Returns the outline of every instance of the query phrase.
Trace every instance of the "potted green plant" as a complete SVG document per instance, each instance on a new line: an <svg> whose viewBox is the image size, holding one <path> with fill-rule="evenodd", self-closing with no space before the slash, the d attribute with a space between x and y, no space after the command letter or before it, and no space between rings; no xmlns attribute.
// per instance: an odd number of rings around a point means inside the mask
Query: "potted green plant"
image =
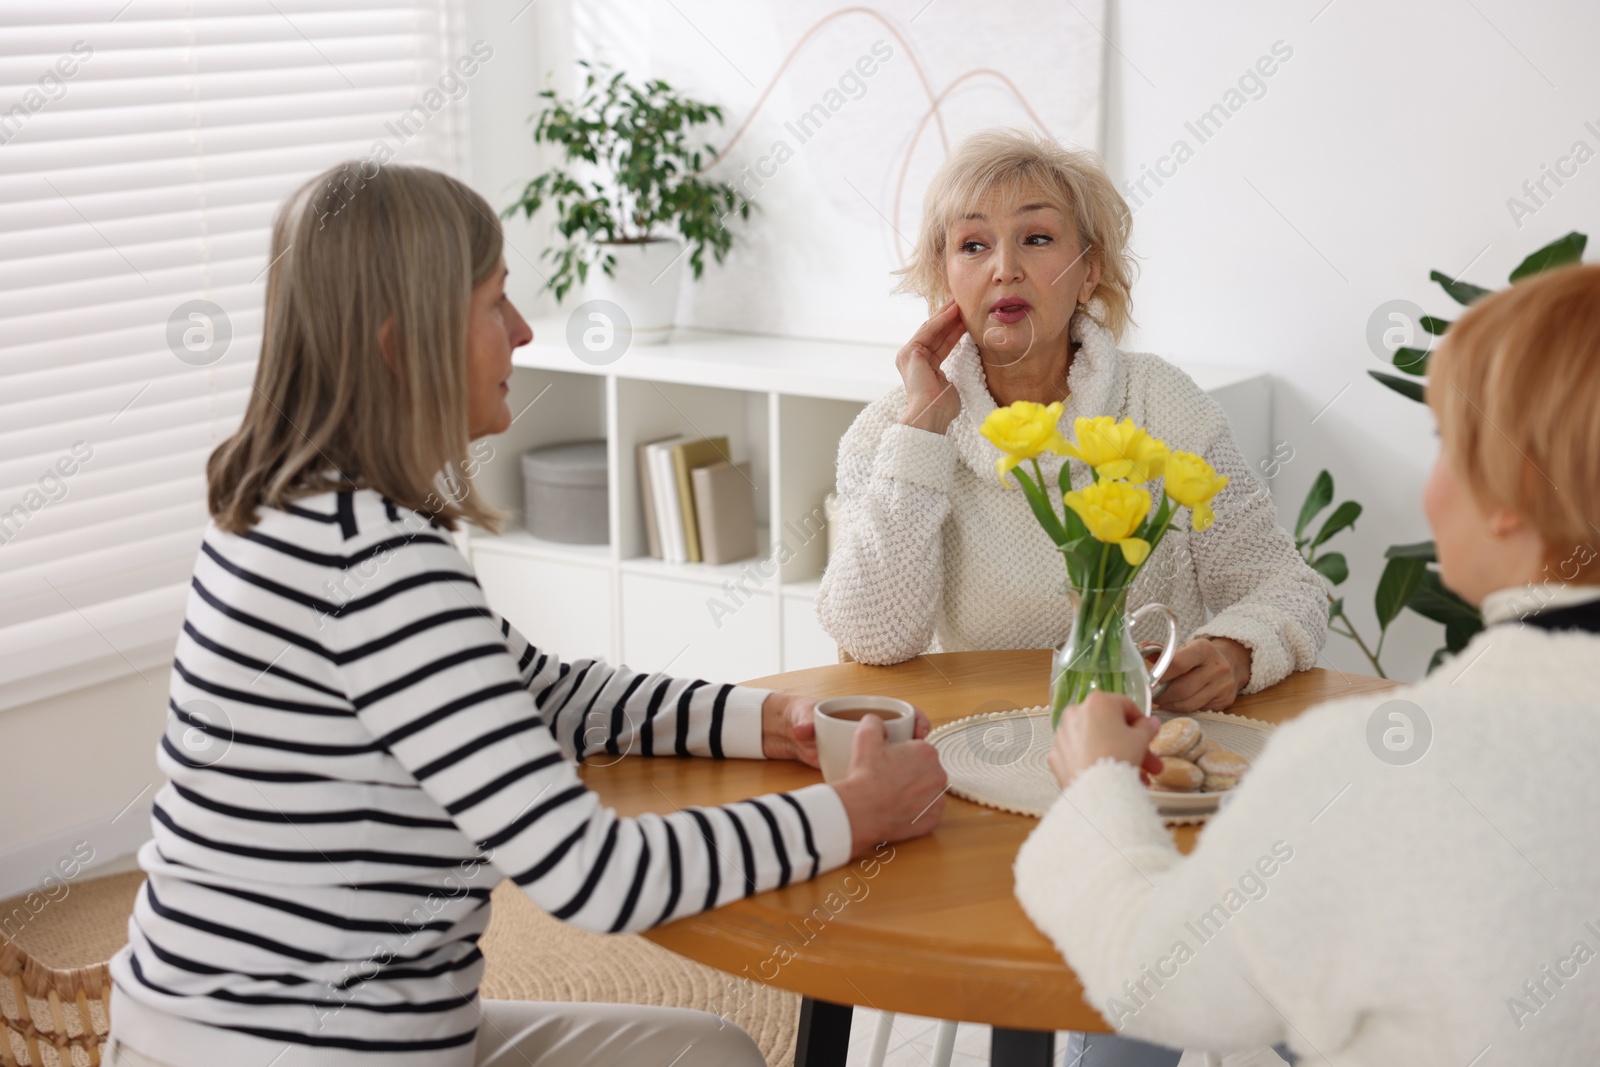
<svg viewBox="0 0 1600 1067"><path fill-rule="evenodd" d="M659 78L638 85L603 66L580 61L586 76L579 100L565 99L550 88L538 94L548 105L532 117L534 142L561 147L564 163L528 181L519 199L501 213L508 218L520 211L529 219L548 202L555 210L553 227L561 239L541 254L556 265L546 284L560 302L576 283L586 283L597 265L588 296L617 303L629 318L634 343L664 342L673 326L685 257L697 280L703 273L708 249L720 265L732 246L733 235L724 223L731 214L748 220L751 205L732 185L701 178L701 171L715 161L716 148L701 141L697 128L724 119L719 106L688 99Z"/></svg>

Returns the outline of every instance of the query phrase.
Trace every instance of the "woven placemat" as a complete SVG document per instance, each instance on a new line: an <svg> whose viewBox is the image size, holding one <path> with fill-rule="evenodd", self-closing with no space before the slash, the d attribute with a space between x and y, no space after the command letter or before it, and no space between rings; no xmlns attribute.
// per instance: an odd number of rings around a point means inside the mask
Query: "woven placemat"
<svg viewBox="0 0 1600 1067"><path fill-rule="evenodd" d="M493 892L491 922L481 944L487 963L480 993L486 998L661 1005L698 1009L722 1015L751 1034L771 1067L792 1067L801 997L764 984L743 979L686 959L636 935L610 935L590 932L555 920L535 906L513 883L504 882Z"/></svg>
<svg viewBox="0 0 1600 1067"><path fill-rule="evenodd" d="M949 792L964 799L1008 812L1041 818L1061 793L1046 760L1053 740L1047 707L1039 706L977 714L939 726L927 738L936 747L949 780ZM1270 724L1221 712L1200 712L1187 715L1200 723L1206 737L1254 761L1260 754L1273 729ZM1211 812L1160 812L1168 824L1201 823ZM1152 794L1153 798L1182 797L1189 804L1194 794ZM1156 711L1157 717L1166 720L1176 716Z"/></svg>

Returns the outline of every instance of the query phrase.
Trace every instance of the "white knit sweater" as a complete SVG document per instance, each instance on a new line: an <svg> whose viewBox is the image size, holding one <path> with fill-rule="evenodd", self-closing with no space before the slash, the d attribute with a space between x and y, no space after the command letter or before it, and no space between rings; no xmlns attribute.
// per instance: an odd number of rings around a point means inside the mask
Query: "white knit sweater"
<svg viewBox="0 0 1600 1067"><path fill-rule="evenodd" d="M1063 560L1035 519L1014 480L1004 486L995 475L996 449L978 430L995 406L974 341L966 335L941 368L960 394L961 411L943 435L899 424L906 402L902 387L868 406L844 435L838 453L834 549L817 600L820 622L859 662L897 663L928 651L1057 647L1066 640L1072 623ZM1314 664L1326 636L1327 603L1324 585L1277 523L1272 498L1240 455L1223 410L1179 369L1152 355L1120 352L1105 328L1083 313L1073 319L1072 336L1082 343L1072 362L1061 428L1070 438L1075 417L1129 417L1170 446L1202 455L1231 482L1214 500L1215 524L1202 534L1190 531L1186 509L1137 577L1128 608L1158 600L1175 611L1181 638L1204 635L1232 638L1252 650L1251 693ZM1071 462L1074 487L1089 483L1089 469L1079 461L1048 455L1039 458L1053 499L1061 462ZM1140 639L1159 639L1161 622L1152 618L1135 631Z"/></svg>
<svg viewBox="0 0 1600 1067"><path fill-rule="evenodd" d="M1593 667L1600 662L1600 633L1535 629L1511 618L1480 633L1467 648L1418 685L1324 704L1282 727L1189 857L1178 854L1131 766L1107 760L1085 771L1060 797L1018 853L1015 870L1018 900L1080 976L1090 1002L1120 1033L1173 1046L1220 1051L1285 1042L1308 1064L1448 1067L1600 1063L1600 778L1593 767L1600 742ZM1408 739L1422 758L1399 766L1375 755L1406 744L1403 719L1420 724L1419 707L1431 723L1431 741L1415 728ZM1486 619L1508 616L1485 602Z"/></svg>

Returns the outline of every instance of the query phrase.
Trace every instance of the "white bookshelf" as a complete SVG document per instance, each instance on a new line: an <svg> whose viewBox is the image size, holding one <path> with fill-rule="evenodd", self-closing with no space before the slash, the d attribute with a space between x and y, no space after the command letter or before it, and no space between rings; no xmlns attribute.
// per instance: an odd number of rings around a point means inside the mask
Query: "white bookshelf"
<svg viewBox="0 0 1600 1067"><path fill-rule="evenodd" d="M535 643L568 658L598 655L640 669L734 681L836 661L836 647L816 621L814 602L826 559L822 501L832 489L838 440L863 407L898 384L892 346L680 329L666 345L634 347L610 365L585 363L567 349L564 319L534 322L535 342L516 352L509 404L516 418L508 432L493 438L475 483L491 502L515 514L515 527L496 537L471 529L466 543L490 603ZM649 557L638 485L636 445L676 434L728 437L734 461L750 461L755 493L758 557L732 565L676 564ZM580 438L607 441L609 543L571 546L537 539L520 528L523 505L520 455L539 445ZM1245 457L1253 463L1270 452L1270 379L1260 372L1214 367L1183 367L1227 410Z"/></svg>

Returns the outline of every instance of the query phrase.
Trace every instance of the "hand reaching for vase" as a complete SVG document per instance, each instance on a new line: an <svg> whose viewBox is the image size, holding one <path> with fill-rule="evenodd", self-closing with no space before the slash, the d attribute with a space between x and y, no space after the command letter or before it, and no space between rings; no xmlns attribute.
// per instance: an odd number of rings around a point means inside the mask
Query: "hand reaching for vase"
<svg viewBox="0 0 1600 1067"><path fill-rule="evenodd" d="M1185 643L1176 651L1164 677L1168 685L1155 703L1161 710L1184 713L1203 710L1223 710L1229 707L1248 684L1251 674L1251 653L1247 647L1231 639L1219 637L1200 637Z"/></svg>

